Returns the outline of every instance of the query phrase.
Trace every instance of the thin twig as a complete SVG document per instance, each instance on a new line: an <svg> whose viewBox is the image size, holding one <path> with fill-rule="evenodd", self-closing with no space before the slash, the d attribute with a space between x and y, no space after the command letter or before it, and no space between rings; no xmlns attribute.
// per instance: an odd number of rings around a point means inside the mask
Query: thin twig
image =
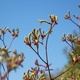
<svg viewBox="0 0 80 80"><path fill-rule="evenodd" d="M11 41L8 49L10 49L11 46L13 42L16 37L13 37Z"/></svg>
<svg viewBox="0 0 80 80"><path fill-rule="evenodd" d="M3 34L3 40L4 42L4 38L5 34Z"/></svg>
<svg viewBox="0 0 80 80"><path fill-rule="evenodd" d="M44 43L39 41L40 44L44 46L44 48L45 48L44 44L42 44Z"/></svg>
<svg viewBox="0 0 80 80"><path fill-rule="evenodd" d="M8 73L7 80L9 80L9 75Z"/></svg>
<svg viewBox="0 0 80 80"><path fill-rule="evenodd" d="M47 64L45 60L44 62L44 58L43 60L42 58L35 49L31 46L30 45L31 48L38 56L45 64Z"/></svg>
<svg viewBox="0 0 80 80"><path fill-rule="evenodd" d="M73 46L71 45L66 41L65 42L74 50L77 54L77 52Z"/></svg>
<svg viewBox="0 0 80 80"><path fill-rule="evenodd" d="M4 65L2 64L1 64L4 71L5 71Z"/></svg>
<svg viewBox="0 0 80 80"><path fill-rule="evenodd" d="M75 25L79 27L80 30L80 25L79 25L70 18L70 22L71 20Z"/></svg>
<svg viewBox="0 0 80 80"><path fill-rule="evenodd" d="M6 46L4 41L0 36L0 39L2 42L4 46Z"/></svg>

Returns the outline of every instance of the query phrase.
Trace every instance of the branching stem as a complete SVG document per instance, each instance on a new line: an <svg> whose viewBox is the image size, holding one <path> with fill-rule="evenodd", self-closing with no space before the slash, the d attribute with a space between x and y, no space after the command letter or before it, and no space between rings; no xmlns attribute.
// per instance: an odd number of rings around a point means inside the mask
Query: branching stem
<svg viewBox="0 0 80 80"><path fill-rule="evenodd" d="M47 35L46 42L45 50L46 52L46 60L48 68L48 69L50 80L52 80L51 74L49 66L48 57L48 53L47 49L48 45L48 41L50 33ZM50 27L51 32L52 30L52 29L55 25L56 24L51 24Z"/></svg>
<svg viewBox="0 0 80 80"><path fill-rule="evenodd" d="M4 41L0 36L0 39L2 42L4 46L6 46Z"/></svg>
<svg viewBox="0 0 80 80"><path fill-rule="evenodd" d="M49 75L50 79L51 80L51 75L49 66L48 57L48 53L47 48L48 44L49 34L47 35L46 44L45 50L46 52L46 60L48 68Z"/></svg>
<svg viewBox="0 0 80 80"><path fill-rule="evenodd" d="M16 37L13 37L11 41L8 49L10 49L11 46L13 42Z"/></svg>

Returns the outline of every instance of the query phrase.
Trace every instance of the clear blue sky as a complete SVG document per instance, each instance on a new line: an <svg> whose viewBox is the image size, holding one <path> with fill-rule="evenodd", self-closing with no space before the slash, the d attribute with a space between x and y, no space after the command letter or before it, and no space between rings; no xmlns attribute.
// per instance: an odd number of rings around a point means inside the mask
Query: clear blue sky
<svg viewBox="0 0 80 80"><path fill-rule="evenodd" d="M73 33L73 30L77 30L78 32L78 28L72 23L64 19L64 15L70 10L72 15L74 14L79 15L80 13L80 9L77 7L79 3L80 5L80 0L0 0L0 28L3 28L5 26L9 27L10 29L15 28L19 28L20 30L20 34L18 38L14 41L12 47L11 45L11 50L17 49L18 52L24 52L25 56L25 59L23 63L24 68L18 67L16 74L13 70L10 75L10 80L22 80L23 73L35 65L34 64L35 59L38 59L38 56L28 47L24 44L23 39L24 41L24 36L27 36L30 31L34 28L36 28L36 29L40 27L44 30L48 30L48 26L50 25L44 24L41 25L38 21L40 19L45 19L49 21L50 20L49 17L50 14L54 14L58 16L59 20L58 21L58 25L54 27L53 32L51 35L49 42L50 42L49 45L48 49L49 53L49 60L52 64L51 68L55 69L54 70L53 72L54 72L58 69L60 70L66 63L67 65L67 59L63 52L64 47L68 46L67 45L61 41L61 38L64 33L68 34L69 33ZM8 45L10 41L7 40L10 38L9 36L5 38L7 45ZM45 57L44 52L43 54L42 50L40 51L42 56ZM38 61L42 63L40 60Z"/></svg>

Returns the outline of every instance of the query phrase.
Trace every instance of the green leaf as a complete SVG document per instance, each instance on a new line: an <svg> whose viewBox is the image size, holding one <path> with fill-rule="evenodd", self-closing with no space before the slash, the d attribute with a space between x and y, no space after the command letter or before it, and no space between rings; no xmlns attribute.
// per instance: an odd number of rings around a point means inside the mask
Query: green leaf
<svg viewBox="0 0 80 80"><path fill-rule="evenodd" d="M72 59L70 60L73 60L73 58L71 54L69 53L71 52L68 52L68 56Z"/></svg>

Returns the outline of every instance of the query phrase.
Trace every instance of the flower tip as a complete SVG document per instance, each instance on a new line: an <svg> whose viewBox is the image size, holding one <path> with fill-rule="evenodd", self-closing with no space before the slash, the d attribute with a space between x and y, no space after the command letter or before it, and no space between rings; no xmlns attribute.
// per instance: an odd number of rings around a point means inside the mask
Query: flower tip
<svg viewBox="0 0 80 80"><path fill-rule="evenodd" d="M46 20L38 20L40 23L47 22Z"/></svg>

